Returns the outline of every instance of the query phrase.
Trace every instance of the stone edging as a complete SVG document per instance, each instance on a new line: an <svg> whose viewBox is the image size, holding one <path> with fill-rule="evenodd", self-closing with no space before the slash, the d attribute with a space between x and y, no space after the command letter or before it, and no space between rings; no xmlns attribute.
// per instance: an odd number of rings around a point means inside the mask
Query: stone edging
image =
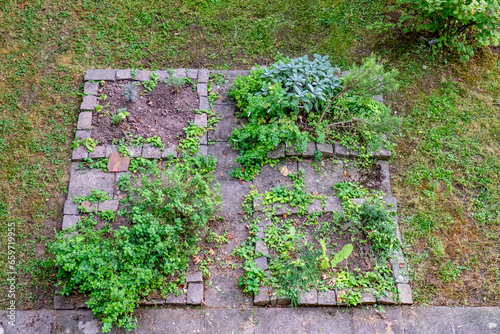
<svg viewBox="0 0 500 334"><path fill-rule="evenodd" d="M132 69L93 69L87 71L84 78L84 94L76 127L75 140L78 138L82 139L91 138L92 122L92 113L95 109L97 102L97 98L99 83L94 81L105 81L126 80L145 81L150 79L152 71L138 70L134 78L131 77ZM197 93L199 97L199 110L209 110L210 108L208 97L208 83L210 71L206 69L175 69L173 75L177 77L188 77L197 81ZM176 146L168 147L162 152L160 148L155 147L150 144L146 144L141 147L128 147L132 158L141 157L148 159L163 159L170 155L177 156ZM80 161L85 158L105 158L117 151L117 145L99 145L95 147L93 152L88 152L86 148L82 146L75 148L72 153L72 161ZM206 127L208 118L206 113L195 114L194 124L200 127ZM208 139L206 132L199 141L200 147L199 153L203 155L207 155L208 147L207 149ZM154 71L158 75L160 82L164 80L169 72L165 70Z"/></svg>

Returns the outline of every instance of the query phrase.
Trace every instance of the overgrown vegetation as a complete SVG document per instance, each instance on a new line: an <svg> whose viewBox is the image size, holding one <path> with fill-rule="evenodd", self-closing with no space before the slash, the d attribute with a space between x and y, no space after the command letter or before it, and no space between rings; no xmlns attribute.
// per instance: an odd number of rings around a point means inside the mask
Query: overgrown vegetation
<svg viewBox="0 0 500 334"><path fill-rule="evenodd" d="M199 232L204 229L216 210L220 202L217 192L217 187L211 190L210 183L214 181L213 173L216 161L213 156L202 156L194 157L184 156L184 161L173 165L173 169L161 171L156 164L150 164L147 169L143 169L147 174L138 180L128 174L123 174L118 182L119 189L128 195L122 201L123 209L120 213L130 219L130 227L122 226L114 231L107 222L102 229L96 228L97 222L95 214L91 214L80 221L75 231L70 229L60 232L49 248L55 255L55 264L60 268L57 277L62 287L61 294L69 294L75 291L88 295L90 299L87 304L97 318L103 322L103 332L108 332L114 324L129 330L136 326L136 320L132 316L133 310L138 306L140 297L147 297L152 290L159 290L164 298L167 292L174 293L178 290L179 284L184 283L184 277L190 256L198 253ZM75 199L76 204L85 201L95 202L107 199L104 192L93 191L89 197ZM100 217L111 222L115 220L114 212L100 212ZM80 205L80 212L87 212Z"/></svg>

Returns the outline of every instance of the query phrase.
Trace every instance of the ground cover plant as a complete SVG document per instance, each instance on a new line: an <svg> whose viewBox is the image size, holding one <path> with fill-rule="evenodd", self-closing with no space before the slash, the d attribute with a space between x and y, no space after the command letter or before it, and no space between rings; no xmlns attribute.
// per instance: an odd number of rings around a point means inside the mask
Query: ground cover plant
<svg viewBox="0 0 500 334"><path fill-rule="evenodd" d="M134 308L138 307L140 299L156 292L164 297L168 293L176 293L183 284L190 256L198 254L199 233L204 230L216 211L220 202L216 187L209 186L214 180L213 173L216 161L213 156L185 156L182 163L173 163L169 169L161 171L155 162L146 168L141 168L141 173L134 176L123 174L118 182L119 189L127 196L121 200L122 208L117 214L129 219L129 223L124 226L111 226L116 219L114 212L92 212L82 218L75 229L61 231L49 248L55 257L55 264L60 268L57 277L62 287L61 293L66 295L76 292L88 295L90 299L86 304L103 323L103 332L108 332L114 324L129 330L136 326L136 321L132 315ZM74 198L82 214L87 212L82 203L94 203L108 199L106 193L93 191L91 195L84 198ZM98 226L97 216L107 222L102 226Z"/></svg>
<svg viewBox="0 0 500 334"><path fill-rule="evenodd" d="M251 191L243 205L249 225L250 237L232 253L242 259L245 275L239 278L239 283L244 292L250 294L258 294L260 287L270 287L273 296L288 298L293 306L297 306L300 293L314 289L318 291L338 290L339 294L338 302L344 302L348 305L360 305L362 293L371 291L377 298L383 296L396 296L396 288L389 262L389 257L399 246L391 213L387 211L380 192L370 192L358 184L348 182L334 184L337 194L342 199L343 211L326 214L322 211L308 212L307 208L314 198L324 201L323 195L305 194L305 187L302 173L290 174L293 183L293 187L276 187L260 195L255 189ZM255 252L255 246L258 240L263 240L269 249L269 255L264 255L269 258L269 274L258 268L255 259L263 255ZM298 207L298 214L286 214L275 217L276 203ZM263 207L262 214L254 213L252 204L256 199L261 200ZM263 238L259 230L260 219L270 219L271 223L265 227ZM352 202L353 198L367 198L362 205Z"/></svg>
<svg viewBox="0 0 500 334"><path fill-rule="evenodd" d="M373 52L387 60L386 67L399 69L399 92L384 97L387 104L401 116L411 115L411 121L402 123L402 135L395 147L397 157L392 162L393 190L398 198L400 219L405 238L405 255L410 255L414 296L417 303L431 305L498 305L499 283L497 242L500 237L496 215L499 203L498 156L498 59L486 48L480 48L473 44L474 54L467 63L461 63L453 50L434 53L422 36L431 41L435 34L404 34L398 27L388 28L387 23L397 24L401 13L387 10L394 1L363 0L289 1L285 2L253 1L172 1L167 9L162 3L105 1L98 2L38 1L14 1L0 4L0 38L2 69L0 76L0 228L2 241L6 238L8 225L16 225L17 309L44 309L52 307L55 283L53 257L46 252L46 243L54 238L54 230L60 226L69 175L70 147L83 91L82 77L88 68L124 68L153 69L180 68L239 69L271 64L278 51L291 58L315 54L329 54L333 66L345 70ZM485 169L485 187L476 179L454 184L472 166ZM461 278L445 284L441 279L440 269L459 268ZM2 282L6 281L7 242L0 245ZM459 98L448 101L444 82L453 82ZM460 125L447 135L447 116L451 110ZM410 164L420 166L411 173L417 176L414 183L405 183ZM449 191L442 192L441 185L445 178L451 179ZM436 157L454 157L458 162L438 161ZM4 282L0 291L5 295L8 287ZM7 308L9 302L1 298L0 305ZM464 145L453 145L459 138L463 138ZM440 137L447 145L439 148Z"/></svg>
<svg viewBox="0 0 500 334"><path fill-rule="evenodd" d="M238 160L245 168L232 170L232 175L246 181L252 179L259 171L263 165L273 161L266 155L280 144L292 145L299 153L305 153L307 142L330 143L337 141L360 152L363 157L369 157L370 153L384 146L392 147L387 139L398 129L401 120L391 114L391 110L378 101L372 100L374 96L396 89L397 69L386 72L374 55L366 59L361 66L354 65L346 76L339 79L339 69L333 68L327 56L315 55L312 61L306 56L293 59L278 57L279 61L265 69L259 68L253 71L249 76L236 78L234 87L228 94L236 100L242 117L248 118L249 122L234 130L230 141L240 153Z"/></svg>

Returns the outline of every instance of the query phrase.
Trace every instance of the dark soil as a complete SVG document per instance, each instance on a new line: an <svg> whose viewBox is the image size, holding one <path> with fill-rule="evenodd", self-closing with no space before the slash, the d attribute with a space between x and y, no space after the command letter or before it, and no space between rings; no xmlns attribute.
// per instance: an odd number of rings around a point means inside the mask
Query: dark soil
<svg viewBox="0 0 500 334"><path fill-rule="evenodd" d="M92 120L93 129L91 133L93 138L101 145L112 144L113 139L119 140L125 137L127 143L132 139L130 135L148 138L156 135L161 137L163 142L167 147L175 144L180 139L186 138L183 128L187 126L189 121L194 121L194 114L193 110L198 108L199 104L197 94L191 85L185 85L176 92L162 83L158 83L156 87L150 93L145 93L143 85L137 85L137 98L135 102L127 102L123 96L124 86L131 82L124 80L113 82L108 82L100 90L101 96L106 94L106 100L98 100L99 104L104 106L109 105L100 112L94 112ZM120 108L125 108L129 115L117 125L111 124L111 118Z"/></svg>
<svg viewBox="0 0 500 334"><path fill-rule="evenodd" d="M381 190L381 184L385 177L384 176L381 170L381 166L377 163L373 163L369 168L357 168L352 172L348 174L347 180L351 182L358 182L368 190Z"/></svg>

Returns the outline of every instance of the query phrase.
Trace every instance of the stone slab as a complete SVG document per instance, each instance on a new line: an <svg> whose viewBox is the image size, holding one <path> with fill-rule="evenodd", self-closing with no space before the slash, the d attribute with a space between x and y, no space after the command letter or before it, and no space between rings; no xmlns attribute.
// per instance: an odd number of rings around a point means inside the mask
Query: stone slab
<svg viewBox="0 0 500 334"><path fill-rule="evenodd" d="M134 78L133 79L137 81L147 81L151 79L151 74L152 72L148 70L137 70Z"/></svg>
<svg viewBox="0 0 500 334"><path fill-rule="evenodd" d="M210 334L232 334L236 333L243 334L253 334L255 326L255 318L252 313L252 310L246 309L247 310L239 309L208 309L205 314L205 333Z"/></svg>
<svg viewBox="0 0 500 334"><path fill-rule="evenodd" d="M263 240L258 240L256 243L255 250L255 254L258 255L260 254L269 255L269 251Z"/></svg>
<svg viewBox="0 0 500 334"><path fill-rule="evenodd" d="M316 150L316 143L312 142L308 142L306 149L306 150L302 155L303 158L308 159L309 159L314 157L314 153Z"/></svg>
<svg viewBox="0 0 500 334"><path fill-rule="evenodd" d="M89 196L92 189L96 189L104 191L107 193L108 197L112 198L113 196L115 180L115 175L107 173L97 169L92 169L83 171L78 169L78 163L71 163L71 171L68 192L68 198L72 199L76 196Z"/></svg>
<svg viewBox="0 0 500 334"><path fill-rule="evenodd" d="M198 96L202 97L205 96L205 97L208 96L208 88L206 83L198 83L196 87Z"/></svg>
<svg viewBox="0 0 500 334"><path fill-rule="evenodd" d="M330 158L334 156L334 152L333 145L331 144L318 144L317 142L316 146L317 150L318 150L322 153L322 157L325 158Z"/></svg>
<svg viewBox="0 0 500 334"><path fill-rule="evenodd" d="M292 144L287 143L285 146L286 146L285 151L286 156L289 157L289 156L292 157L301 156L302 154L297 152L294 145Z"/></svg>
<svg viewBox="0 0 500 334"><path fill-rule="evenodd" d="M85 82L84 85L84 94L94 95L98 95L97 94L99 87L99 83L95 82Z"/></svg>
<svg viewBox="0 0 500 334"><path fill-rule="evenodd" d="M377 163L380 167L383 178L380 186L380 190L384 192L386 195L391 196L391 187L390 178L389 165L387 161L378 161Z"/></svg>
<svg viewBox="0 0 500 334"><path fill-rule="evenodd" d="M225 221L228 225L228 227L235 227L240 230L244 229L244 225L241 221L242 205L245 196L249 193L251 182L242 182L236 179L220 178L222 179L217 179L220 183L220 194L222 202L222 206L220 212L221 216L225 217Z"/></svg>
<svg viewBox="0 0 500 334"><path fill-rule="evenodd" d="M409 305L413 304L412 293L410 285L402 283L403 284L397 284L397 287L399 295L399 300L402 305Z"/></svg>
<svg viewBox="0 0 500 334"><path fill-rule="evenodd" d="M195 114L194 123L196 126L201 127L206 127L207 125L208 117L206 113L201 113L203 114Z"/></svg>
<svg viewBox="0 0 500 334"><path fill-rule="evenodd" d="M200 145L197 155L201 155L205 156L208 155L208 146L206 145Z"/></svg>
<svg viewBox="0 0 500 334"><path fill-rule="evenodd" d="M149 333L160 334L181 334L194 333L196 334L204 332L204 316L205 310L192 308L164 308L154 310L154 324L153 329L147 327Z"/></svg>
<svg viewBox="0 0 500 334"><path fill-rule="evenodd" d="M67 199L64 204L64 208L63 211L64 215L78 215L79 213L78 208L76 204L72 199Z"/></svg>
<svg viewBox="0 0 500 334"><path fill-rule="evenodd" d="M80 146L72 150L72 160L75 161L80 161L84 159L84 158L88 158L88 152L86 148L82 146Z"/></svg>
<svg viewBox="0 0 500 334"><path fill-rule="evenodd" d="M195 79L197 79L198 75L198 69L187 69L187 73L186 73L188 78Z"/></svg>
<svg viewBox="0 0 500 334"><path fill-rule="evenodd" d="M130 156L130 157L134 158L141 157L142 155L142 147L133 146L129 146L128 149Z"/></svg>
<svg viewBox="0 0 500 334"><path fill-rule="evenodd" d="M174 157L174 158L177 157L177 152L176 147L170 146L172 147L167 147L161 154L161 158L166 158L170 155Z"/></svg>
<svg viewBox="0 0 500 334"><path fill-rule="evenodd" d="M108 165L107 166L108 172L124 172L128 171L128 169L130 162L130 157L126 156L121 156L120 152L113 152L109 157Z"/></svg>
<svg viewBox="0 0 500 334"><path fill-rule="evenodd" d="M80 222L80 217L77 215L64 215L63 218L62 226L61 230L68 229L66 228L76 227L76 226L79 220Z"/></svg>
<svg viewBox="0 0 500 334"><path fill-rule="evenodd" d="M319 212L323 211L322 210L322 207L321 200L317 199L313 199L313 203L308 207L308 213Z"/></svg>
<svg viewBox="0 0 500 334"><path fill-rule="evenodd" d="M186 301L187 297L186 293L183 293L178 296L175 294L170 293L166 295L165 302L167 305L178 306L182 306L186 305Z"/></svg>
<svg viewBox="0 0 500 334"><path fill-rule="evenodd" d="M384 160L388 160L390 159L392 155L391 151L384 148L380 148L380 149L371 153L371 154L375 159Z"/></svg>
<svg viewBox="0 0 500 334"><path fill-rule="evenodd" d="M255 317L259 320L255 328L255 334L285 333L305 333L300 309L294 308L255 308Z"/></svg>
<svg viewBox="0 0 500 334"><path fill-rule="evenodd" d="M82 139L92 138L91 137L91 131L89 130L76 130L75 133L75 140L77 140L77 138Z"/></svg>
<svg viewBox="0 0 500 334"><path fill-rule="evenodd" d="M110 157L112 153L118 152L118 149L117 145L106 145L105 148L105 153L106 157Z"/></svg>
<svg viewBox="0 0 500 334"><path fill-rule="evenodd" d="M349 157L349 153L346 147L342 145L341 145L337 142L335 142L334 145L334 152L337 157L343 158L347 158Z"/></svg>
<svg viewBox="0 0 500 334"><path fill-rule="evenodd" d="M273 203L273 207L275 210L275 215L282 215L286 213L287 214L293 214L298 213L298 206L295 206L293 207L288 204L278 203Z"/></svg>
<svg viewBox="0 0 500 334"><path fill-rule="evenodd" d="M168 70L157 70L159 71L155 71L155 73L157 76L159 81L163 82L168 77L170 77Z"/></svg>
<svg viewBox="0 0 500 334"><path fill-rule="evenodd" d="M209 100L207 96L200 96L199 99L199 110L211 110Z"/></svg>
<svg viewBox="0 0 500 334"><path fill-rule="evenodd" d="M105 158L106 156L106 150L105 146L99 145L95 147L93 152L89 152L89 158L95 159L100 158Z"/></svg>
<svg viewBox="0 0 500 334"><path fill-rule="evenodd" d="M376 303L377 301L374 295L374 289L368 289L366 290L361 292L361 303L364 305L372 305Z"/></svg>
<svg viewBox="0 0 500 334"><path fill-rule="evenodd" d="M238 156L238 151L234 150L230 144L226 142L215 142L214 145L208 146L208 154L213 155L217 160L216 169L214 175L219 182L225 179L234 181L234 178L228 174L232 169L236 168L240 168L241 166L236 160Z"/></svg>
<svg viewBox="0 0 500 334"><path fill-rule="evenodd" d="M209 70L205 69L199 69L198 72L198 77L197 79L198 83L208 83L210 72Z"/></svg>
<svg viewBox="0 0 500 334"><path fill-rule="evenodd" d="M496 334L500 333L500 308L496 307L457 307L452 309L453 322L454 326L455 334L478 334L487 333Z"/></svg>
<svg viewBox="0 0 500 334"><path fill-rule="evenodd" d="M395 305L396 303L395 299L392 294L392 292L384 292L386 293L379 296L378 295L377 302L378 304L387 305Z"/></svg>
<svg viewBox="0 0 500 334"><path fill-rule="evenodd" d="M257 268L264 270L264 271L268 269L268 261L267 257L263 256L262 256L255 258L255 261Z"/></svg>
<svg viewBox="0 0 500 334"><path fill-rule="evenodd" d="M384 99L382 95L377 95L372 98L375 101L379 102L383 104L384 103Z"/></svg>
<svg viewBox="0 0 500 334"><path fill-rule="evenodd" d="M269 291L268 287L259 287L259 289L258 293L254 295L254 300L253 302L254 306L265 306L270 304Z"/></svg>
<svg viewBox="0 0 500 334"><path fill-rule="evenodd" d="M116 80L130 80L132 79L131 70L132 69L117 69L116 72Z"/></svg>
<svg viewBox="0 0 500 334"><path fill-rule="evenodd" d="M108 81L114 81L116 77L116 70L112 69L90 69L86 71L84 78L85 81L99 81L103 80Z"/></svg>
<svg viewBox="0 0 500 334"><path fill-rule="evenodd" d="M343 181L343 163L340 161L336 162L332 160L323 160L319 162L313 162L305 160L303 161L299 161L298 165L299 169L304 171L306 188L306 193L313 193L317 192L317 194L330 196L334 194L332 186L336 183ZM314 168L313 164L314 164L318 167ZM315 172L319 169L319 173Z"/></svg>
<svg viewBox="0 0 500 334"><path fill-rule="evenodd" d="M304 308L299 311L304 329L301 333L333 334L353 334L353 322L357 321L353 318L350 310L339 308L333 308ZM376 332L367 332L363 334L376 334ZM385 334L390 332L383 331L377 334Z"/></svg>
<svg viewBox="0 0 500 334"><path fill-rule="evenodd" d="M264 191L268 191L272 188L279 186L292 186L292 183L288 176L284 176L280 173L280 169L285 165L289 171L294 173L298 171L297 162L296 160L280 160L276 166L272 167L268 164L264 166L258 175L253 179L253 184L259 192L264 193Z"/></svg>
<svg viewBox="0 0 500 334"><path fill-rule="evenodd" d="M161 158L161 153L162 153L160 148L156 147L149 143L145 144L144 145L142 151L142 157L148 159L157 159Z"/></svg>
<svg viewBox="0 0 500 334"><path fill-rule="evenodd" d="M318 294L317 290L312 290L308 291L304 291L300 292L299 296L298 305L301 306L317 306L318 302Z"/></svg>
<svg viewBox="0 0 500 334"><path fill-rule="evenodd" d="M188 269L187 273L186 271L186 282L189 283L202 283L203 281L203 276L201 271L197 270L191 270Z"/></svg>
<svg viewBox="0 0 500 334"><path fill-rule="evenodd" d="M189 283L188 286L187 300L187 304L192 305L201 305L201 304L203 300L203 284L201 283Z"/></svg>
<svg viewBox="0 0 500 334"><path fill-rule="evenodd" d="M327 196L326 201L326 205L324 210L327 212L338 212L342 211L342 202L340 198L333 196Z"/></svg>
<svg viewBox="0 0 500 334"><path fill-rule="evenodd" d="M119 200L107 200L98 203L98 211L106 211L110 210L115 212L118 211L119 205Z"/></svg>
<svg viewBox="0 0 500 334"><path fill-rule="evenodd" d="M173 76L178 78L182 78L186 77L186 69L184 68L177 68L179 69L174 69Z"/></svg>
<svg viewBox="0 0 500 334"><path fill-rule="evenodd" d="M383 317L380 316L380 311L378 312L372 308L366 309L352 308L353 328L355 334L378 333L383 333L404 334L404 325L402 312L400 308L394 307L386 307L384 310Z"/></svg>
<svg viewBox="0 0 500 334"><path fill-rule="evenodd" d="M235 308L244 307L249 309L252 305L251 298L244 295L242 291L238 287L238 272L234 271L225 271L219 274L214 274L210 277L211 285L209 284L206 289L204 301L207 307L214 308L224 307ZM245 275L242 271L240 275ZM217 270L211 270L212 273Z"/></svg>
<svg viewBox="0 0 500 334"><path fill-rule="evenodd" d="M404 307L403 310L404 332L408 334L455 334L453 326L452 309L449 307L420 307L408 308Z"/></svg>
<svg viewBox="0 0 500 334"><path fill-rule="evenodd" d="M95 105L97 104L97 100L96 96L92 95L85 95L87 96L83 96L81 105L80 106L80 110L85 110L94 111L95 109Z"/></svg>
<svg viewBox="0 0 500 334"><path fill-rule="evenodd" d="M273 150L266 153L266 157L270 159L278 159L285 158L285 144L278 144Z"/></svg>
<svg viewBox="0 0 500 334"><path fill-rule="evenodd" d="M228 141L230 137L233 132L233 128L237 128L246 122L246 121L235 116L235 105L218 105L213 108L215 112L220 114L220 120L215 126L214 130L208 133L208 137L210 141Z"/></svg>
<svg viewBox="0 0 500 334"><path fill-rule="evenodd" d="M337 305L337 303L335 291L331 290L332 291L319 291L318 294L318 306L333 306Z"/></svg>

